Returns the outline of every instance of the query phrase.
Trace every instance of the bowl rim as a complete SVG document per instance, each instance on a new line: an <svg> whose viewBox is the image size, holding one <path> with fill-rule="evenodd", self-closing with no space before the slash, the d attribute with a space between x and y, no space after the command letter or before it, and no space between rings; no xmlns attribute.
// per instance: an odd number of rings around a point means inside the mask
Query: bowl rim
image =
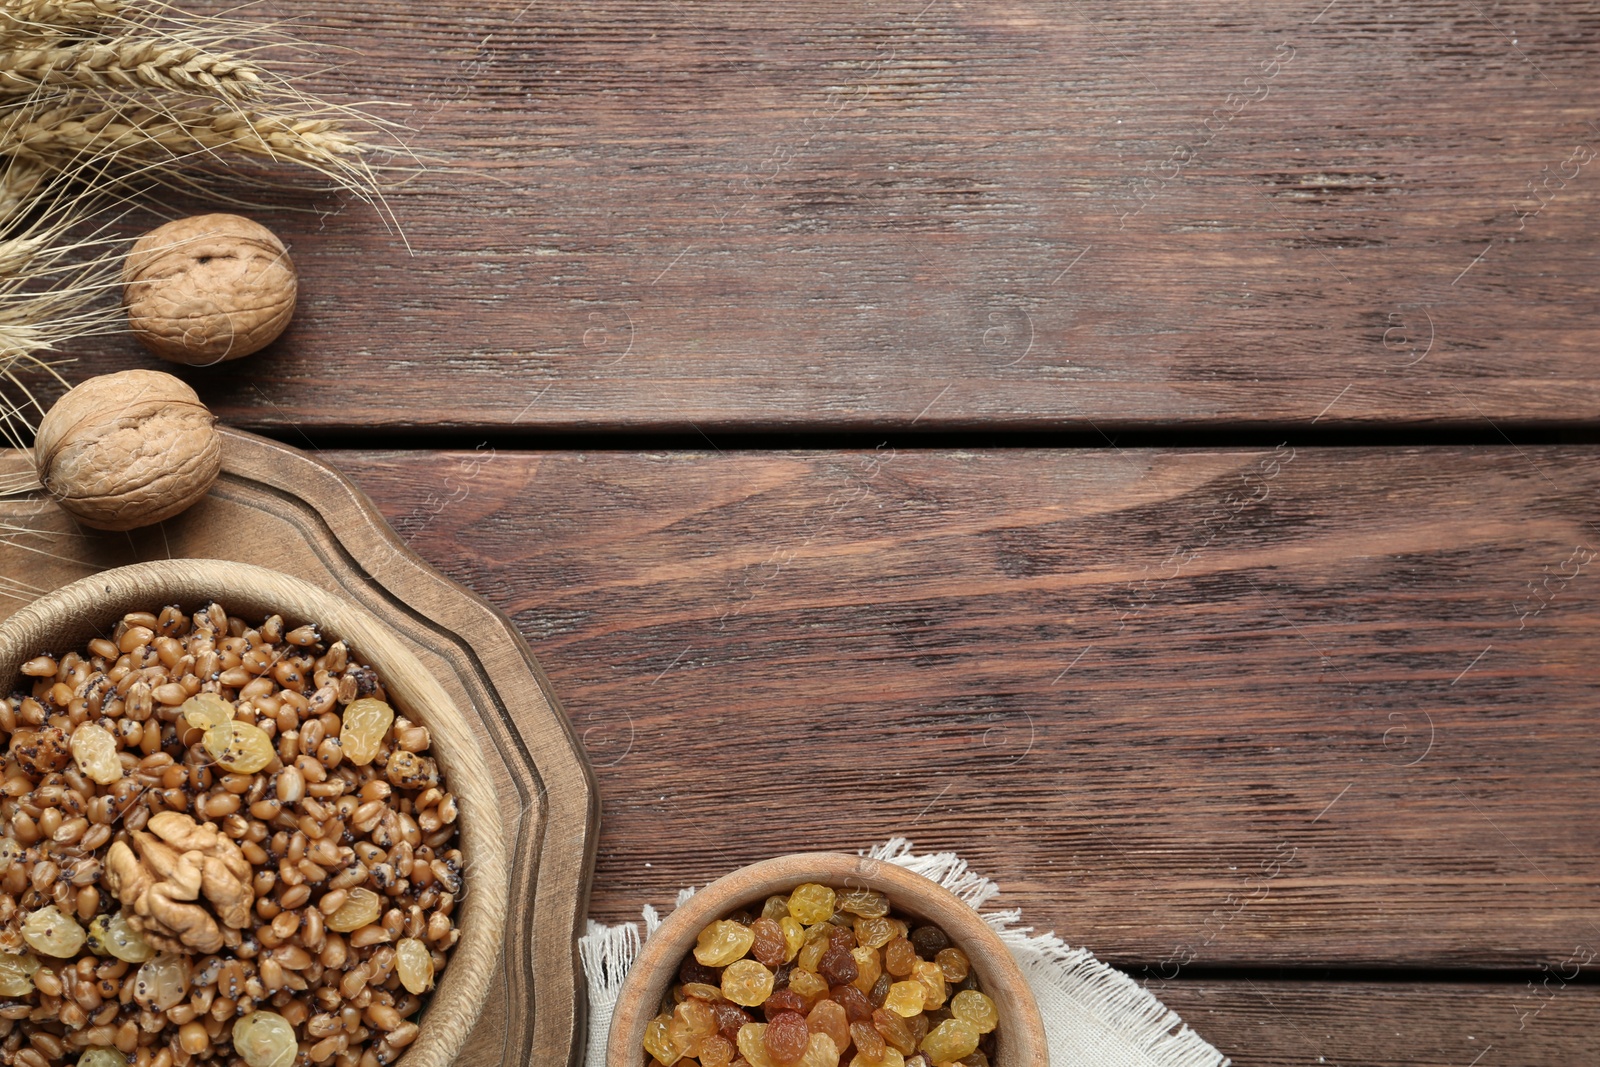
<svg viewBox="0 0 1600 1067"><path fill-rule="evenodd" d="M236 615L279 614L298 623L315 622L323 633L345 641L382 676L391 704L430 728L433 749L459 805L460 842L470 879L454 913L462 936L451 952L450 965L429 997L417 1038L396 1061L397 1067L446 1067L457 1057L486 1001L500 962L510 890L503 819L493 778L472 725L432 673L391 629L364 607L302 579L257 565L218 560L182 559L143 562L102 571L44 594L0 623L0 684L12 685L26 659L52 648L72 648L109 631L127 612L178 603L191 610L214 600Z"/></svg>
<svg viewBox="0 0 1600 1067"><path fill-rule="evenodd" d="M976 910L936 882L887 860L837 852L810 852L781 855L741 867L704 886L671 912L644 944L620 987L607 1039L606 1067L642 1067L644 1032L674 980L678 966L706 924L775 893L812 881L835 886L872 888L888 894L895 912L937 924L967 953L984 991L993 997L1000 1011L994 1067L1048 1066L1048 1046L1036 999L1015 959L995 931Z"/></svg>

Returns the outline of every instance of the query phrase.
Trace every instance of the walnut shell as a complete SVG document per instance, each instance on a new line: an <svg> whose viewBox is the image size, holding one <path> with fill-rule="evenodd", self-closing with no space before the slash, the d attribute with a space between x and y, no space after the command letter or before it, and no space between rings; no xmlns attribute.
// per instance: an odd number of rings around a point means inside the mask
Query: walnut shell
<svg viewBox="0 0 1600 1067"><path fill-rule="evenodd" d="M102 530L123 531L159 522L182 512L204 496L220 473L222 443L212 415L189 386L165 372L131 370L90 379L65 394L42 419L33 450L40 481L62 506L86 525Z"/></svg>
<svg viewBox="0 0 1600 1067"><path fill-rule="evenodd" d="M133 332L150 351L164 359L197 367L239 358L260 350L280 335L292 317L297 297L297 273L283 244L269 229L238 215L215 213L175 220L143 235L129 252L123 268L124 300Z"/></svg>

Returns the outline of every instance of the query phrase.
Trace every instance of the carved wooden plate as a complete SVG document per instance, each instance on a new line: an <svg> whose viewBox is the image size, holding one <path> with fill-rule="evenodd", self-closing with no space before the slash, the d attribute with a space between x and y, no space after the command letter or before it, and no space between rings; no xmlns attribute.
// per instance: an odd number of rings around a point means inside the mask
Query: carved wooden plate
<svg viewBox="0 0 1600 1067"><path fill-rule="evenodd" d="M487 603L440 575L409 550L360 491L332 468L294 449L237 431L224 431L224 472L206 500L177 518L133 534L106 534L82 529L41 494L0 499L0 620L39 595L106 568L152 559L195 557L249 562L285 572L353 600L384 621L437 676L449 695L476 718L500 796L507 799L505 834L511 845L511 905L501 975L458 1061L461 1067L498 1067L502 1064L577 1064L585 1020L575 940L586 914L599 823L598 792L578 741L527 646L508 619ZM0 481L32 465L27 454L0 449Z"/></svg>

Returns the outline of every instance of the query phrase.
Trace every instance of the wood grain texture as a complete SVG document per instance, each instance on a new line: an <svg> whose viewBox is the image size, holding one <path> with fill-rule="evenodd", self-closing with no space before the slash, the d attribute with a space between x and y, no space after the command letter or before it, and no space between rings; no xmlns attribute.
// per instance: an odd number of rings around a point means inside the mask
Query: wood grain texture
<svg viewBox="0 0 1600 1067"><path fill-rule="evenodd" d="M1595 1030L1600 1024L1600 992L1592 986L1566 984L1541 974L1530 983L1363 982L1272 980L1178 981L1153 985L1153 991L1240 1067L1514 1067L1587 1062L1593 1055Z"/></svg>
<svg viewBox="0 0 1600 1067"><path fill-rule="evenodd" d="M1592 309L1600 284L1600 234L1595 233L1599 19L1582 5L1431 0L1398 7L1373 0L1124 5L1108 0L886 0L870 3L602 0L577 6L455 0L424 7L344 0L270 1L247 9L253 19L293 14L296 30L345 62L307 83L335 99L391 101L431 169L389 197L405 241L367 207L311 198L259 215L289 242L301 274L301 308L286 338L227 370L184 372L231 424L286 432L385 428L707 431L817 428L1098 428L1310 423L1595 424L1600 408ZM130 337L83 344L73 376L148 363Z"/></svg>
<svg viewBox="0 0 1600 1067"><path fill-rule="evenodd" d="M955 848L1003 884L1001 902L1133 972L1171 976L1191 965L1393 965L1533 969L1600 940L1593 918L1600 854L1584 814L1597 800L1595 510L1600 471L1584 448L1252 452L500 453L334 455L417 551L512 615L558 687L599 775L606 823L591 914L615 922L755 859L809 849L852 851L900 834L924 848Z"/></svg>
<svg viewBox="0 0 1600 1067"><path fill-rule="evenodd" d="M142 561L187 557L232 560L270 566L337 594L380 618L438 680L457 707L471 713L503 806L513 905L488 1001L457 1062L462 1067L490 1067L513 1062L576 1064L586 1021L574 940L582 925L598 827L594 783L566 719L526 645L501 615L438 574L405 549L358 490L331 468L292 448L225 430L222 476L205 501L177 518L130 535L83 531L48 500L26 495L0 500L0 620L41 593L109 568ZM31 469L27 456L0 450L0 477Z"/></svg>

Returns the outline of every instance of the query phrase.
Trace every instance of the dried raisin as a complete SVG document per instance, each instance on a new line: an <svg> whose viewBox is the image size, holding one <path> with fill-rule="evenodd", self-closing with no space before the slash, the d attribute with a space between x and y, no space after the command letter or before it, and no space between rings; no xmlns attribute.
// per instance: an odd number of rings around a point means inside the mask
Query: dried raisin
<svg viewBox="0 0 1600 1067"><path fill-rule="evenodd" d="M910 975L917 956L915 948L910 941L902 937L897 937L888 942L884 949L884 970L893 977L902 978Z"/></svg>
<svg viewBox="0 0 1600 1067"><path fill-rule="evenodd" d="M811 1001L792 989L781 989L772 993L761 1006L766 1018L770 1024L777 1015L787 1011L804 1015L809 1009Z"/></svg>
<svg viewBox="0 0 1600 1067"><path fill-rule="evenodd" d="M827 982L813 971L796 970L791 973L788 988L793 991L813 1002L829 994L829 986Z"/></svg>
<svg viewBox="0 0 1600 1067"><path fill-rule="evenodd" d="M746 954L753 943L754 936L748 927L730 920L719 920L706 927L699 935L694 955L699 962L709 967L725 967Z"/></svg>
<svg viewBox="0 0 1600 1067"><path fill-rule="evenodd" d="M876 950L866 947L858 947L850 952L858 971L858 977L851 983L864 992L869 992L882 973L882 969L879 954Z"/></svg>
<svg viewBox="0 0 1600 1067"><path fill-rule="evenodd" d="M284 1017L271 1012L257 1011L244 1016L235 1023L232 1032L234 1049L250 1067L286 1067L295 1061L298 1050L294 1028Z"/></svg>
<svg viewBox="0 0 1600 1067"><path fill-rule="evenodd" d="M754 960L740 959L728 964L722 975L721 988L724 995L734 1003L750 1007L761 1005L773 991L774 973Z"/></svg>
<svg viewBox="0 0 1600 1067"><path fill-rule="evenodd" d="M924 1002L924 1010L933 1010L943 1006L947 998L947 989L943 972L937 964L924 960L918 960L913 966L913 978L924 986L925 991Z"/></svg>
<svg viewBox="0 0 1600 1067"><path fill-rule="evenodd" d="M701 963L691 955L686 957L679 969L678 976L681 983L687 984L694 983L712 985L719 985L720 977L716 970Z"/></svg>
<svg viewBox="0 0 1600 1067"><path fill-rule="evenodd" d="M849 1018L846 1009L834 1000L822 1000L811 1010L806 1020L812 1033L827 1033L839 1048L846 1048L850 1043Z"/></svg>
<svg viewBox="0 0 1600 1067"><path fill-rule="evenodd" d="M28 914L21 927L21 938L38 953L54 957L67 958L75 956L83 946L87 936L85 931L72 916L63 913L53 905L47 905Z"/></svg>
<svg viewBox="0 0 1600 1067"><path fill-rule="evenodd" d="M869 1020L858 1020L850 1024L849 1029L852 1041L860 1056L869 1062L876 1063L882 1059L887 1046L883 1038Z"/></svg>
<svg viewBox="0 0 1600 1067"><path fill-rule="evenodd" d="M782 927L773 919L763 917L755 920L750 927L753 938L751 954L757 961L770 968L775 968L787 961L786 943Z"/></svg>
<svg viewBox="0 0 1600 1067"><path fill-rule="evenodd" d="M957 993L951 1000L950 1006L953 1016L971 1024L978 1033L985 1034L994 1030L998 1022L998 1011L995 1002L985 994L974 990L966 990Z"/></svg>
<svg viewBox="0 0 1600 1067"><path fill-rule="evenodd" d="M268 734L258 726L237 720L231 720L206 729L202 739L205 749L217 763L228 770L243 774L252 774L265 768L276 756L272 741Z"/></svg>
<svg viewBox="0 0 1600 1067"><path fill-rule="evenodd" d="M887 915L891 909L886 895L875 890L864 888L850 889L839 895L836 906L838 911L845 912L861 917L880 918Z"/></svg>
<svg viewBox="0 0 1600 1067"><path fill-rule="evenodd" d="M935 961L939 966L947 982L952 984L961 982L967 977L970 970L970 961L966 954L959 948L951 947L942 950L936 954Z"/></svg>
<svg viewBox="0 0 1600 1067"><path fill-rule="evenodd" d="M358 766L367 766L378 754L395 718L393 708L384 701L364 696L352 702L343 712L339 739L345 759Z"/></svg>
<svg viewBox="0 0 1600 1067"><path fill-rule="evenodd" d="M937 953L950 945L949 938L942 929L931 925L924 925L915 929L909 937L919 957L929 960L935 959Z"/></svg>
<svg viewBox="0 0 1600 1067"><path fill-rule="evenodd" d="M886 1009L879 1009L872 1012L871 1021L873 1026L887 1044L899 1051L903 1055L909 1055L915 1052L917 1041L903 1017L897 1013Z"/></svg>
<svg viewBox="0 0 1600 1067"><path fill-rule="evenodd" d="M855 921L854 930L858 945L863 945L877 949L883 948L895 935L895 928L892 922L885 918L877 917L861 917Z"/></svg>
<svg viewBox="0 0 1600 1067"><path fill-rule="evenodd" d="M909 1018L922 1013L926 992L925 987L918 981L903 981L892 983L883 1006L903 1018Z"/></svg>
<svg viewBox="0 0 1600 1067"><path fill-rule="evenodd" d="M844 985L855 981L859 974L858 966L850 952L836 947L830 947L819 960L818 973L832 986Z"/></svg>
<svg viewBox="0 0 1600 1067"><path fill-rule="evenodd" d="M719 1033L705 1039L700 1045L699 1056L701 1067L726 1067L732 1061L736 1048L732 1041Z"/></svg>
<svg viewBox="0 0 1600 1067"><path fill-rule="evenodd" d="M122 766L118 756L118 745L111 733L94 723L84 722L77 727L70 738L69 747L80 771L98 784L105 785L113 784L120 780L123 774Z"/></svg>
<svg viewBox="0 0 1600 1067"><path fill-rule="evenodd" d="M826 921L833 916L835 910L836 894L830 887L814 883L807 883L797 887L790 895L788 906L790 915L806 926Z"/></svg>
<svg viewBox="0 0 1600 1067"><path fill-rule="evenodd" d="M846 985L834 986L831 991L832 999L838 1002L846 1011L850 1020L870 1017L873 1009L865 994L852 986Z"/></svg>
<svg viewBox="0 0 1600 1067"><path fill-rule="evenodd" d="M810 1032L805 1018L796 1012L781 1012L771 1020L762 1036L762 1043L773 1062L783 1067L797 1063L805 1054L809 1045Z"/></svg>
<svg viewBox="0 0 1600 1067"><path fill-rule="evenodd" d="M731 1042L735 1041L740 1028L754 1020L749 1012L727 1001L712 1002L712 1008L716 1018L719 1032Z"/></svg>
<svg viewBox="0 0 1600 1067"><path fill-rule="evenodd" d="M949 1063L958 1060L977 1049L979 1035L970 1023L957 1019L949 1019L939 1023L921 1042L918 1049L928 1055L934 1063Z"/></svg>

